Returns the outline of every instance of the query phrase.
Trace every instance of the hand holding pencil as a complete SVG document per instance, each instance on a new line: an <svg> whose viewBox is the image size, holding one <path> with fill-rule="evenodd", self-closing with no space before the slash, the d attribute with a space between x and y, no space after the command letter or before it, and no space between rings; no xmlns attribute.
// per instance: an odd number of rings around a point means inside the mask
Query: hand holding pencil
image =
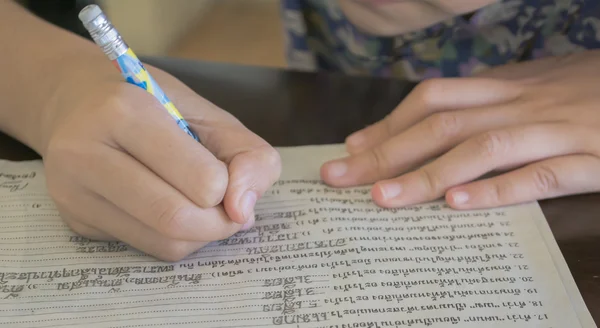
<svg viewBox="0 0 600 328"><path fill-rule="evenodd" d="M232 116L200 96L169 74L146 64L147 75L137 81L129 64L135 59L131 56L122 62L127 78L120 73L96 44L36 19L17 5L0 1L0 17L27 23L35 33L28 34L26 29L16 30L17 37L30 38L29 48L45 54L33 56L26 52L6 54L17 64L24 63L36 69L35 80L22 86L36 85L26 98L17 94L14 101L22 100L14 114L35 116L35 127L17 129L15 136L29 145L43 157L48 189L64 220L75 232L92 239L121 241L162 260L174 261L181 259L212 241L223 239L254 223L254 204L279 176L280 166L278 153L268 144L246 128ZM185 120L174 120L174 107ZM198 140L181 127L186 125ZM25 80L25 73L15 78ZM16 117L12 120L18 123L21 119ZM156 92L159 85L163 93Z"/></svg>

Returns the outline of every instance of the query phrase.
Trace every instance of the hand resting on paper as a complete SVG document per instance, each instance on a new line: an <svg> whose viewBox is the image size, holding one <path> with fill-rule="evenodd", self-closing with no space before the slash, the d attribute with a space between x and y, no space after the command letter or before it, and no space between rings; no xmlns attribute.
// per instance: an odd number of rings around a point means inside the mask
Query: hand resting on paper
<svg viewBox="0 0 600 328"><path fill-rule="evenodd" d="M431 79L422 83L386 118L348 137L346 143L350 157L326 163L322 168L323 179L330 185L341 187L373 183L372 196L375 203L384 207L397 207L434 200L444 196L449 205L458 209L487 208L600 190L600 66L600 51L587 51L575 55L545 59L494 68L476 77L462 78ZM480 178L487 173L494 173L492 177Z"/></svg>

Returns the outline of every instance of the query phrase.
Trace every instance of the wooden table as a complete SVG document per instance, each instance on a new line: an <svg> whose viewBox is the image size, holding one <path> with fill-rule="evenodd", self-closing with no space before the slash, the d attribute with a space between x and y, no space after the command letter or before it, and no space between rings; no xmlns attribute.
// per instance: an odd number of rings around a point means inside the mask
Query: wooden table
<svg viewBox="0 0 600 328"><path fill-rule="evenodd" d="M345 136L362 127L378 120L391 111L414 86L410 83L380 79L364 78L322 73L318 74L294 72L272 69L237 66L161 58L147 58L146 61L164 69L179 78L197 92L217 105L235 115L249 128L275 146L335 143L343 142ZM544 201L540 202L544 213L586 303L596 322L600 323L600 193ZM0 158L19 160L38 158L35 153L0 133Z"/></svg>

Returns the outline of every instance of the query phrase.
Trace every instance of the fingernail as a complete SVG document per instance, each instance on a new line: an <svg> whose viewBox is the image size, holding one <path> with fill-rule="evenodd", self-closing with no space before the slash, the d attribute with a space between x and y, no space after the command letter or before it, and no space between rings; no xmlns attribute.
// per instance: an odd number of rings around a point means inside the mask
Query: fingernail
<svg viewBox="0 0 600 328"><path fill-rule="evenodd" d="M328 165L328 175L335 178L343 176L347 171L347 164L346 164L342 162L333 162Z"/></svg>
<svg viewBox="0 0 600 328"><path fill-rule="evenodd" d="M454 192L452 195L452 199L454 203L458 205L466 203L469 199L469 197L468 193L464 192Z"/></svg>
<svg viewBox="0 0 600 328"><path fill-rule="evenodd" d="M401 193L402 189L401 185L397 183L387 183L389 184L384 184L380 186L380 189L384 198L385 199L389 199L397 197L397 196Z"/></svg>
<svg viewBox="0 0 600 328"><path fill-rule="evenodd" d="M254 206L255 206L257 200L257 196L255 192L248 190L243 195L240 202L240 207L244 216L244 217L248 222L254 210Z"/></svg>
<svg viewBox="0 0 600 328"><path fill-rule="evenodd" d="M363 134L364 133L358 132L355 133L350 135L347 139L348 146L349 145L353 147L360 147L365 142L365 138Z"/></svg>
<svg viewBox="0 0 600 328"><path fill-rule="evenodd" d="M241 227L241 230L244 231L251 229L254 225L255 221L255 216L253 215L251 215L248 219L246 223Z"/></svg>

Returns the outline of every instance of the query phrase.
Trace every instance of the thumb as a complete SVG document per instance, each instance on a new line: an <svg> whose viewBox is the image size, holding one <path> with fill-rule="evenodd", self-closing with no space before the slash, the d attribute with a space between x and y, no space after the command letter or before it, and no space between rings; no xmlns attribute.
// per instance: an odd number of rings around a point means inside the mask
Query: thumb
<svg viewBox="0 0 600 328"><path fill-rule="evenodd" d="M182 83L169 75L157 69L156 74L164 88L190 125L191 129L198 135L203 146L220 161L227 165L229 179L223 200L223 204L229 218L233 221L240 224L251 224L253 220L254 204L279 177L281 170L279 154L264 140L249 130L235 117L199 95Z"/></svg>
<svg viewBox="0 0 600 328"><path fill-rule="evenodd" d="M246 223L242 229L251 227L254 223L254 205L273 184L279 177L281 170L281 166L279 154L274 149L269 146L260 146L237 153L229 162L229 169L230 175L228 188L225 194L224 203L225 209L233 221Z"/></svg>
<svg viewBox="0 0 600 328"><path fill-rule="evenodd" d="M234 222L248 225L253 223L254 207L256 203L281 175L281 160L278 152L264 140L252 132L234 117L227 113L217 109L213 114L200 121L190 120L192 129L197 133L204 146L221 161L227 165L229 175L228 184L223 201L224 207L228 215Z"/></svg>

